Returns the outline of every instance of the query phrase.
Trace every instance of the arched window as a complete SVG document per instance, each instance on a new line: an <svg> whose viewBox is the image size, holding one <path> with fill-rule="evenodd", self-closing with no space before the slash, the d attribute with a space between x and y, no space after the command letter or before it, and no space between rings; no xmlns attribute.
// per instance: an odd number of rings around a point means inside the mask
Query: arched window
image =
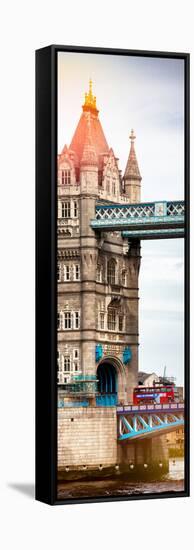
<svg viewBox="0 0 194 550"><path fill-rule="evenodd" d="M64 358L63 356L63 368L64 372L70 372L70 365L71 365L70 361L70 357L69 356L65 356Z"/></svg>
<svg viewBox="0 0 194 550"><path fill-rule="evenodd" d="M107 272L107 281L109 285L114 285L116 281L116 263L114 259L112 259L108 261Z"/></svg>
<svg viewBox="0 0 194 550"><path fill-rule="evenodd" d="M126 286L126 270L122 270L121 275L121 282L122 286Z"/></svg>
<svg viewBox="0 0 194 550"><path fill-rule="evenodd" d="M77 372L77 370L78 372L80 368L79 361L79 351L78 349L74 349L73 352L73 371Z"/></svg>
<svg viewBox="0 0 194 550"><path fill-rule="evenodd" d="M115 309L108 309L108 330L115 331L116 329L116 313Z"/></svg>

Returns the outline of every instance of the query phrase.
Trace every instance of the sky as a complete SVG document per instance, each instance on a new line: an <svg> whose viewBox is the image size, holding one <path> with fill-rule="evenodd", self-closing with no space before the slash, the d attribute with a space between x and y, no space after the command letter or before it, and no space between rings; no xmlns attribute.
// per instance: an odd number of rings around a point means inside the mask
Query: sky
<svg viewBox="0 0 194 550"><path fill-rule="evenodd" d="M69 145L79 120L84 102L84 93L88 91L89 78L93 80L93 93L96 97L100 120L109 146L113 148L115 154L119 159L119 168L124 172L129 152L129 134L133 127L136 136L135 147L142 179L141 201L168 200L184 200L184 61L179 59L170 59L59 52L58 57L58 150L61 151L65 143ZM182 385L184 376L184 341L183 337L184 325L183 321L184 313L183 295L184 289L183 261L184 243L182 239L166 240L141 241L141 250L142 256L140 274L140 327L139 370L161 374L166 366L168 376L175 376L178 385Z"/></svg>

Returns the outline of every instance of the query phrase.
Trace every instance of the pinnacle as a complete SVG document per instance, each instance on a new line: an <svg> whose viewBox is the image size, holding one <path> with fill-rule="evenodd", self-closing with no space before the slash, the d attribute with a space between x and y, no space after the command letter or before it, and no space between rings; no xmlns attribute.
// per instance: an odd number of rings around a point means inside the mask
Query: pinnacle
<svg viewBox="0 0 194 550"><path fill-rule="evenodd" d="M134 131L135 130L131 130L131 133L129 137L131 142L131 145L128 159L125 171L124 178L125 180L132 179L142 180L139 168L135 151L134 142L136 138Z"/></svg>

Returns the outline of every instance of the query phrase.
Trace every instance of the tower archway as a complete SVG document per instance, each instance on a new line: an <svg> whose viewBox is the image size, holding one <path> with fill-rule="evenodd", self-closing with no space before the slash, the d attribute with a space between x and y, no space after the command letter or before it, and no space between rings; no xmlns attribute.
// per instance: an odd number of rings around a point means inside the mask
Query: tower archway
<svg viewBox="0 0 194 550"><path fill-rule="evenodd" d="M120 401L121 395L124 397L123 390L126 384L126 376L125 369L119 359L110 356L103 359L99 364L97 368L97 389L96 406L115 406Z"/></svg>

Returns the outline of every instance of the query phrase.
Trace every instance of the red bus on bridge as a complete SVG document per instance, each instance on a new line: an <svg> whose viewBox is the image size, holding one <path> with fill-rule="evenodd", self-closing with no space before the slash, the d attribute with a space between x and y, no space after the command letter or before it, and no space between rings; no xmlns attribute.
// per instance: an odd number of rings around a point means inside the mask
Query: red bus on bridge
<svg viewBox="0 0 194 550"><path fill-rule="evenodd" d="M148 387L142 386L135 387L133 391L133 402L135 405L144 404L161 404L170 403L175 401L175 388L173 384L169 385Z"/></svg>

